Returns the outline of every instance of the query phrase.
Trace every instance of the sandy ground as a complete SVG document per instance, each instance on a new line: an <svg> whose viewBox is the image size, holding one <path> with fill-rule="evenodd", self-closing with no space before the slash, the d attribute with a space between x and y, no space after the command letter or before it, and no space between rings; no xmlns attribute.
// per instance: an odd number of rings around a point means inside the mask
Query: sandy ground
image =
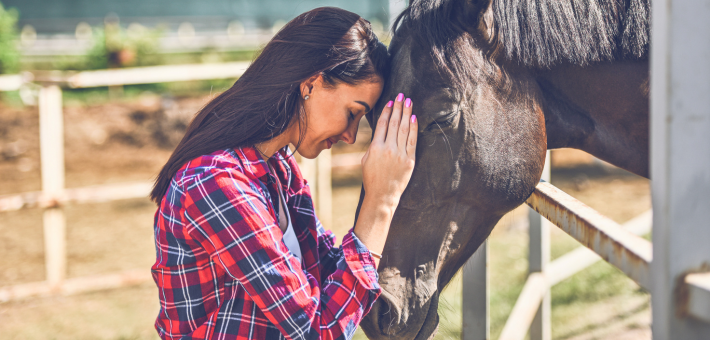
<svg viewBox="0 0 710 340"><path fill-rule="evenodd" d="M68 103L65 109L66 187L151 180L165 161L188 120L209 98L168 98L147 94L134 101L88 106L76 102ZM34 299L0 304L0 339L156 339L152 324L157 312L157 291L151 282L136 287L64 297ZM66 206L69 277L109 273L121 270L150 267L154 260L152 223L155 206L146 199ZM623 222L650 208L649 181L605 165L580 152L562 150L553 152L553 183L618 222ZM647 295L632 294L627 296L616 296L583 305L588 313L579 313L579 306L569 305L553 312L554 339L650 339L650 315ZM0 195L40 190L37 108L13 108L0 105ZM39 281L44 279L43 241L40 209L3 213L0 219L0 286ZM504 218L491 237L497 251L492 257L491 267L512 265L524 272L526 265L525 210L521 209ZM341 170L334 173L334 219L332 229L341 236L351 227L360 189L358 171ZM370 131L366 126L360 131L358 144L351 146L337 145L333 153L364 152ZM460 309L460 283L454 281L445 293L444 308ZM554 249L553 258L577 245L561 232L555 231L552 236L562 244ZM460 317L444 327L437 338L455 338L460 330ZM491 300L493 313L500 305L501 311L513 307ZM493 280L510 280L502 273L493 275Z"/></svg>

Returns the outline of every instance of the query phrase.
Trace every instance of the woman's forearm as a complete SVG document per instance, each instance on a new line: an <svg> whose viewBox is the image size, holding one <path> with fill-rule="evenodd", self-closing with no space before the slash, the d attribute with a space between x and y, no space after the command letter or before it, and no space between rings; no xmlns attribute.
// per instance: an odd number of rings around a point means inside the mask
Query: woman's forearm
<svg viewBox="0 0 710 340"><path fill-rule="evenodd" d="M383 250L389 231L390 224L396 208L396 204L388 203L366 194L363 200L354 230L356 235L367 247L371 251L381 254ZM379 266L379 259L375 258L375 265Z"/></svg>

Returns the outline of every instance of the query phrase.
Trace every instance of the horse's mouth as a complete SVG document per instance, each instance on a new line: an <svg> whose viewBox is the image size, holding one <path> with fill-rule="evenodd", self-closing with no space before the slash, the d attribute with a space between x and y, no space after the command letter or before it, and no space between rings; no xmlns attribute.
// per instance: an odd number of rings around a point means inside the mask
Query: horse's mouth
<svg viewBox="0 0 710 340"><path fill-rule="evenodd" d="M385 314L393 313L396 315L387 315L399 320L399 310L395 310L388 301L378 301L377 309L371 311L372 315L366 320L361 325L367 336L372 339L402 339L423 340L432 339L436 333L439 324L438 305L439 292L437 290L430 300L426 316L423 322L419 325L419 329L413 337L415 329L410 329L416 326L415 324L410 325L413 327L405 327L396 331L387 328L382 323L387 323L387 319L382 319L384 311L378 310L386 306L387 310Z"/></svg>
<svg viewBox="0 0 710 340"><path fill-rule="evenodd" d="M438 305L439 292L438 289L431 299L427 315L421 328L414 339L415 340L424 340L433 339L437 332L439 324Z"/></svg>

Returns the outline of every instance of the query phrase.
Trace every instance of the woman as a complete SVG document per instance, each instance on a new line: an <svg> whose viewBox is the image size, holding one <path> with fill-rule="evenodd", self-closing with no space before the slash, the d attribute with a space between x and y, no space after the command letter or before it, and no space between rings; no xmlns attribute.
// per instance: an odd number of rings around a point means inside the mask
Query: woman
<svg viewBox="0 0 710 340"><path fill-rule="evenodd" d="M323 230L315 215L309 189L287 147L292 143L303 157L312 158L339 141L354 143L359 121L376 103L382 91L387 65L387 49L374 35L367 21L352 13L337 8L319 8L303 14L291 21L269 42L240 79L228 90L214 99L200 111L158 177L151 197L159 206L155 219L156 262L151 271L159 289L161 308L155 326L162 339L251 339L350 338L361 320L380 294L376 270L394 211L412 174L418 126L409 100L401 94L384 108L370 147L362 160L365 195L356 226L344 238L341 248L335 248L332 234Z"/></svg>

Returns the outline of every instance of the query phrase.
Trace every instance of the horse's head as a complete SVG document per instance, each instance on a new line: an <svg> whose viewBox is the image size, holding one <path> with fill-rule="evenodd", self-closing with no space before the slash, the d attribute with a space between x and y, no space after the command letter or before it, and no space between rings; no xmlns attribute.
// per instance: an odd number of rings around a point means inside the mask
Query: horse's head
<svg viewBox="0 0 710 340"><path fill-rule="evenodd" d="M446 46L432 46L420 40L419 35L400 30L390 45L393 69L376 112L380 112L385 102L401 92L412 98L420 127L415 170L394 216L381 263L378 270L383 291L381 298L361 325L370 339L393 338L397 339L428 338L438 324L437 301L439 293L463 264L482 243L500 218L506 213L521 204L532 192L540 177L545 158L546 140L543 115L535 90L534 79L523 72L513 77L503 74L475 45L475 39L467 32L435 32L447 39Z"/></svg>
<svg viewBox="0 0 710 340"><path fill-rule="evenodd" d="M502 20L509 25L525 19L494 12L507 11L512 15L523 12L505 7L509 0L428 1L414 1L398 20L400 25L390 45L392 68L381 99L374 111L378 114L386 102L401 92L412 99L420 127L414 173L394 216L378 272L383 294L361 325L370 339L427 339L438 326L438 295L456 272L482 243L502 216L524 202L534 189L541 175L548 141L554 141L556 148L594 134L596 121L582 108L569 101L552 77L548 79L540 77L548 75L544 57L528 62L524 49L518 57L501 45L502 35L517 30L521 35L529 34L517 28L499 31ZM378 116L368 116L371 126ZM536 4L538 0L528 0L529 4ZM559 58L568 58L560 51Z"/></svg>

